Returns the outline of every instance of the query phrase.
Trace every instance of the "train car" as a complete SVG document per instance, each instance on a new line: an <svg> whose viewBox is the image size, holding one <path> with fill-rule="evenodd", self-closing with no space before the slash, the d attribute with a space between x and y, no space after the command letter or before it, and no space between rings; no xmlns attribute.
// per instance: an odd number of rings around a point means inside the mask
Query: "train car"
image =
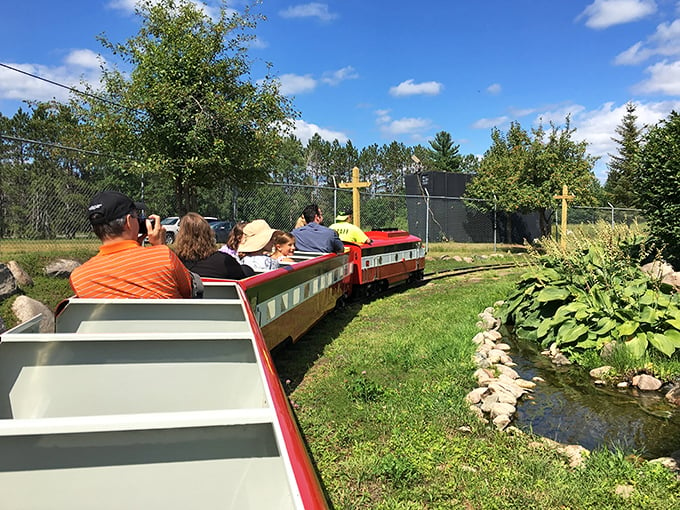
<svg viewBox="0 0 680 510"><path fill-rule="evenodd" d="M360 295L368 295L385 290L391 286L421 279L423 275L425 262L425 251L419 238L401 230L367 231L366 233L371 240L372 244L362 244L344 243L349 247L350 255L350 261L355 267L350 279L350 285L353 292Z"/></svg>
<svg viewBox="0 0 680 510"><path fill-rule="evenodd" d="M368 232L373 241L369 246L347 243L344 254L295 253L295 263L239 281L205 279L203 300L115 300L70 298L58 310L55 333L38 333L39 316L0 335L0 488L3 504L9 508L142 508L325 509L329 506L272 361L269 350L288 340L295 341L346 297L422 277L425 256L419 239L402 231Z"/></svg>
<svg viewBox="0 0 680 510"><path fill-rule="evenodd" d="M37 334L38 317L0 336L0 490L4 507L15 509L53 508L84 509L153 509L217 508L244 509L324 509L329 507L262 336L241 287L224 283L221 290L232 297L196 300L123 300L69 299L56 320L56 333Z"/></svg>

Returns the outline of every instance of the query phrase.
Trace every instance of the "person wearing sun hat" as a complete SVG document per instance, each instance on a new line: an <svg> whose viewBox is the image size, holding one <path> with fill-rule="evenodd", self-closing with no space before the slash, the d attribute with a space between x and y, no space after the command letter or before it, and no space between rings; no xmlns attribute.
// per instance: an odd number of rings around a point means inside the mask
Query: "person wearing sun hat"
<svg viewBox="0 0 680 510"><path fill-rule="evenodd" d="M165 230L160 223L160 216L152 215L147 219L140 217L143 204L133 202L128 196L116 191L103 191L94 196L88 209L87 217L95 233L102 242L98 254L74 270L70 277L70 284L77 297L85 298L192 298L192 276L179 259L165 244ZM142 247L141 242L148 235L150 247Z"/></svg>
<svg viewBox="0 0 680 510"><path fill-rule="evenodd" d="M265 272L279 268L279 261L270 257L273 246L273 237L276 230L271 228L265 220L261 219L257 219L247 224L243 229L243 235L240 243L238 247L238 252L241 264L248 266L256 272Z"/></svg>
<svg viewBox="0 0 680 510"><path fill-rule="evenodd" d="M340 238L344 242L349 242L361 244L371 244L372 240L358 227L351 223L352 210L340 212L336 217L335 221L329 228L337 232Z"/></svg>

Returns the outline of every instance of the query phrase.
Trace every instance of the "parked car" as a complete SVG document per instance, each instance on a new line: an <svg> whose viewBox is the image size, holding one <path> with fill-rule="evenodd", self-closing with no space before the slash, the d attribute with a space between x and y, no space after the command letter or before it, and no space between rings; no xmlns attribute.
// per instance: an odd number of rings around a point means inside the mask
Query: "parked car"
<svg viewBox="0 0 680 510"><path fill-rule="evenodd" d="M172 244L174 241L177 234L179 228L180 218L177 216L171 216L173 217L168 217L161 220L161 225L165 228L166 232L166 244Z"/></svg>
<svg viewBox="0 0 680 510"><path fill-rule="evenodd" d="M223 244L226 243L229 233L233 227L233 222L229 221L217 221L213 222L209 222L211 227L215 233L216 242L219 244Z"/></svg>
<svg viewBox="0 0 680 510"><path fill-rule="evenodd" d="M166 232L166 244L172 244L176 238L180 223L180 217L176 216L171 216L161 220L161 225L165 228ZM212 217L204 216L204 217L212 227L212 224L219 221L217 217Z"/></svg>

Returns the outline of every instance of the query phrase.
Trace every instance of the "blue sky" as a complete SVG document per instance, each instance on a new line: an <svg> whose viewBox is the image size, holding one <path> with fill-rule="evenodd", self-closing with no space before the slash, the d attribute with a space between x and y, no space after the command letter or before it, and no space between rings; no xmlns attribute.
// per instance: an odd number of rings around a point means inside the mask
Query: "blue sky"
<svg viewBox="0 0 680 510"><path fill-rule="evenodd" d="M569 113L578 139L588 140L590 154L602 157L595 170L601 181L606 179L607 154L617 150L611 139L629 100L636 104L639 125L656 123L674 109L680 110L680 0L432 0L425 2L394 0L329 0L325 1L265 0L254 9L268 18L259 24L250 54L254 60L252 80L262 78L265 62L271 62L285 94L292 97L300 118L296 120L296 134L305 142L315 131L328 140L351 141L356 147L400 141L408 145L425 144L441 129L450 132L463 154L483 154L488 147L493 126L505 131L512 120L528 129L540 122L561 124ZM76 86L82 77L96 84L98 77L97 53L110 63L120 63L104 52L95 37L103 32L111 41L122 42L137 32L139 22L132 13L134 0L72 0L64 2L28 0L5 2L0 28L0 62L66 85ZM0 112L11 117L24 100L66 98L65 90L0 67ZM243 0L228 3L236 11L244 8ZM207 13L217 4L208 0Z"/></svg>

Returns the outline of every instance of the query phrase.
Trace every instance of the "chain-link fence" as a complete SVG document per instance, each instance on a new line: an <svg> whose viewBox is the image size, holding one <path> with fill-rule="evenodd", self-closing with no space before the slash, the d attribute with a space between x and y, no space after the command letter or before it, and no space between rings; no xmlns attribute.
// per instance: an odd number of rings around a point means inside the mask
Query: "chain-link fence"
<svg viewBox="0 0 680 510"><path fill-rule="evenodd" d="M538 214L507 214L494 208L494 201L464 199L460 197L432 197L425 195L393 195L362 192L360 216L362 229L369 230L391 228L409 231L427 243L445 241L484 243L513 243L540 237ZM48 175L43 181L18 183L10 189L0 189L0 254L29 250L38 245L43 251L66 241L72 244L84 239L95 240L86 218L87 203L100 190L84 181L53 186ZM268 183L248 190L218 184L198 200L197 213L232 221L247 221L259 218L265 219L273 228L290 231L306 205L316 203L323 210L326 225L332 223L338 212L352 208L352 190L338 188ZM569 224L594 223L600 221L619 223L644 222L639 210L629 209L569 207ZM138 195L112 185L109 189L119 189L135 199L143 199L148 206L147 214L157 213L162 217L179 215L172 208L166 185L162 191L150 183L140 184ZM550 226L560 213L558 207L550 219Z"/></svg>

